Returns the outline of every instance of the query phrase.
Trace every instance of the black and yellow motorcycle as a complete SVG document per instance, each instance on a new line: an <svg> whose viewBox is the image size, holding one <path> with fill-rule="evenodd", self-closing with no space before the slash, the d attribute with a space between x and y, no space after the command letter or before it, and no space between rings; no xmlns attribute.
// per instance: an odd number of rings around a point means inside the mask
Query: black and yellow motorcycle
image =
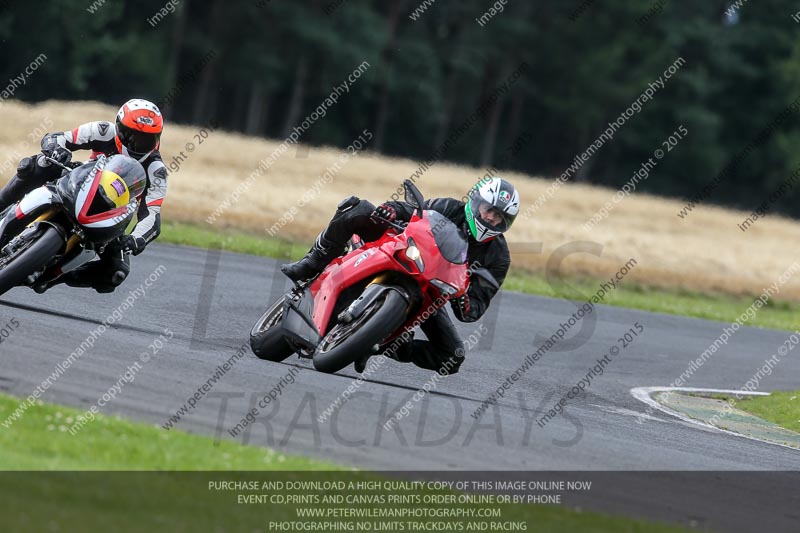
<svg viewBox="0 0 800 533"><path fill-rule="evenodd" d="M0 296L16 286L43 286L93 259L111 243L124 234L135 218L147 182L144 168L136 160L124 155L100 156L96 159L74 167L65 166L54 159L44 156L47 160L63 168L62 177L29 193L18 203L9 207L0 217Z"/></svg>

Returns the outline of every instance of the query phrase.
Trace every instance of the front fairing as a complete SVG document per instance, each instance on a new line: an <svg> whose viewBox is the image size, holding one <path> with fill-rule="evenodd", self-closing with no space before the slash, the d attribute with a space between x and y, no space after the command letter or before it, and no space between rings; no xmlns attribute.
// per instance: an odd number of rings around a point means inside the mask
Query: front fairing
<svg viewBox="0 0 800 533"><path fill-rule="evenodd" d="M392 257L392 250L403 247L400 235L393 235L387 234L377 241L369 243L362 247L334 260L314 281L309 288L314 301L312 319L322 334L326 332L337 301L344 290L372 279L381 273L392 270L397 270L399 267Z"/></svg>
<svg viewBox="0 0 800 533"><path fill-rule="evenodd" d="M466 264L468 247L466 241L453 223L436 211L424 211L424 218L414 217L401 237L405 245L403 249L408 248L410 239L420 252L420 260L425 268L421 271L403 254L396 254L398 260L412 277L419 278L420 284L428 285L432 279L440 280L458 288L458 295L462 294L466 288L467 276Z"/></svg>
<svg viewBox="0 0 800 533"><path fill-rule="evenodd" d="M437 241L444 245L443 236L445 224L436 218L440 228L432 228L429 210L422 219L414 215L403 233L395 234L391 230L379 239L334 260L312 284L309 288L314 299L314 311L312 317L320 332L327 330L335 305L343 289L375 279L388 272L396 272L412 278L421 288L423 298L422 307L427 308L437 302L435 306L440 307L446 302L437 288L430 283L434 278L454 287L455 293L450 297L457 297L465 292L467 282L466 249L463 254L464 262L452 262L442 256ZM423 269L407 257L405 252L413 242L420 252ZM448 249L450 259L461 257L459 244Z"/></svg>
<svg viewBox="0 0 800 533"><path fill-rule="evenodd" d="M66 210L75 222L82 230L88 240L97 244L105 244L124 234L126 229L135 216L139 206L138 198L133 197L124 205L98 209L96 207L100 199L97 193L101 174L108 160L102 156L96 161L91 161L73 170L58 180L56 190ZM124 173L121 177L127 187L128 175Z"/></svg>
<svg viewBox="0 0 800 533"><path fill-rule="evenodd" d="M56 183L56 190L65 205L69 207L69 212L74 212L74 208L77 195L81 187L88 178L90 172L94 167L94 162L89 162L74 169L60 178Z"/></svg>

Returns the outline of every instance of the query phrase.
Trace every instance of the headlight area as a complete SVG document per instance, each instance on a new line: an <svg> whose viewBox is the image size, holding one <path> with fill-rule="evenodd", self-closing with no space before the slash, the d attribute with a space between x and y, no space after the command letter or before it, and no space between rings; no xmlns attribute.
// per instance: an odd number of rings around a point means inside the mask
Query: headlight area
<svg viewBox="0 0 800 533"><path fill-rule="evenodd" d="M421 257L421 252L412 238L408 238L408 247L398 252L394 255L409 272L413 272L411 265L406 263L407 260L414 264L420 273L424 272L424 263Z"/></svg>

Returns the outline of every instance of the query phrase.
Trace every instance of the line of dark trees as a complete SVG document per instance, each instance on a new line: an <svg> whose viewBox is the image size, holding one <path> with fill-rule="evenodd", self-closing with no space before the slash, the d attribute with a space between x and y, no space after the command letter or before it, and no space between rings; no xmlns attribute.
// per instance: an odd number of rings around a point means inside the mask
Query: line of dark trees
<svg viewBox="0 0 800 533"><path fill-rule="evenodd" d="M570 178L619 188L682 125L689 134L663 158L638 191L691 198L725 169L725 175L708 201L750 209L759 205L800 166L800 113L793 111L773 129L768 127L800 94L800 26L793 0L758 0L731 10L732 0L607 0L588 2L581 0L436 0L421 10L422 0L256 0L236 2L221 0L108 0L102 4L83 0L21 1L0 1L0 85L19 74L41 52L49 58L13 96L28 101L59 99L97 100L117 105L135 95L165 103L168 120L201 124L215 118L226 129L282 139L364 60L371 66L338 101L303 137L304 142L345 147L366 128L375 134L371 150L425 161L481 105L480 117L443 155L442 159L487 167L502 159L505 167L536 175L559 176L679 56L686 64ZM800 217L800 194L793 189L774 205L774 210ZM740 161L729 163L767 127L770 132ZM523 62L525 73L500 95L498 89ZM524 136L525 148L506 158L508 148ZM482 26L475 21L493 9L496 13ZM500 96L485 105L492 93Z"/></svg>

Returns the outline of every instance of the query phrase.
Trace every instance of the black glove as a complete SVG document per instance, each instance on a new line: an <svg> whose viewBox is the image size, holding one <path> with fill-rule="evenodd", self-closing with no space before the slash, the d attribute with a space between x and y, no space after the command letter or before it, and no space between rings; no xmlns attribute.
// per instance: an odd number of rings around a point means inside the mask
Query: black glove
<svg viewBox="0 0 800 533"><path fill-rule="evenodd" d="M63 165L67 165L71 161L72 153L59 145L55 136L51 135L47 135L42 139L41 146L41 152L46 156L56 160Z"/></svg>
<svg viewBox="0 0 800 533"><path fill-rule="evenodd" d="M396 220L397 216L396 210L391 205L387 203L383 203L375 208L375 209L371 215L372 219L377 222L382 222L386 221L393 222Z"/></svg>
<svg viewBox="0 0 800 533"><path fill-rule="evenodd" d="M463 321L469 314L471 307L469 297L466 291L462 296L450 300L451 306L458 319Z"/></svg>
<svg viewBox="0 0 800 533"><path fill-rule="evenodd" d="M146 246L146 242L143 238L139 237L135 237L131 235L127 235L120 237L119 242L120 246L124 252L137 256L144 250Z"/></svg>

